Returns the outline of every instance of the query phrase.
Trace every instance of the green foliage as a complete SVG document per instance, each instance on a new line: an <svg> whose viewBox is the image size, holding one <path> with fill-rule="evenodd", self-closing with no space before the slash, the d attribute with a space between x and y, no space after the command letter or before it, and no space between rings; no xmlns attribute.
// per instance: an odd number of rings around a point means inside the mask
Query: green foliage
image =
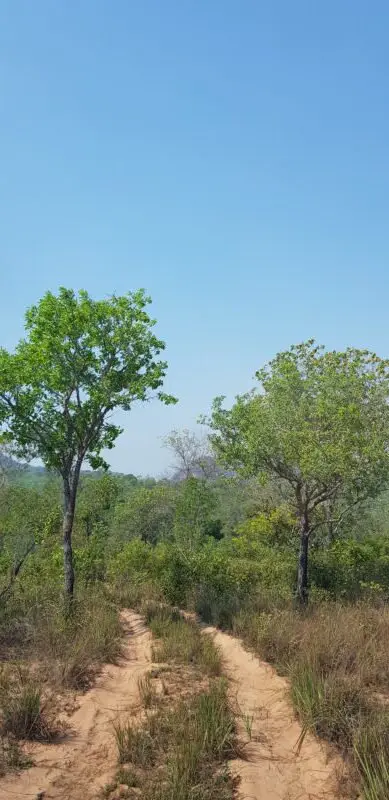
<svg viewBox="0 0 389 800"><path fill-rule="evenodd" d="M109 473L104 473L96 475L92 473L91 475L82 475L80 483L76 515L76 526L81 523L81 527L88 538L94 531L94 527L109 519L118 497L121 490L120 480L116 477Z"/></svg>
<svg viewBox="0 0 389 800"><path fill-rule="evenodd" d="M123 585L135 583L142 584L153 577L154 571L155 552L150 545L139 538L135 538L125 544L121 550L110 560L108 567L108 577L111 582Z"/></svg>
<svg viewBox="0 0 389 800"><path fill-rule="evenodd" d="M50 551L59 533L61 524L61 511L57 487L53 485L47 485L44 491L11 484L2 488L0 492L0 597L13 583L19 574L28 574L32 562L35 564ZM39 575L34 574L35 584Z"/></svg>
<svg viewBox="0 0 389 800"><path fill-rule="evenodd" d="M213 489L204 480L193 477L189 477L181 484L177 500L174 524L174 534L177 541L184 543L187 548L196 548L208 534L217 538L221 537L220 525L216 519L217 503L217 498Z"/></svg>
<svg viewBox="0 0 389 800"><path fill-rule="evenodd" d="M325 522L333 529L333 515L339 521L348 508L380 493L389 481L389 362L379 359L375 354L350 348L344 352L325 352L311 340L279 354L265 367L256 373L261 389L238 397L230 410L223 409L223 397L215 398L210 421L211 440L221 463L247 476L257 476L275 480L289 489L289 499L300 525L301 542L297 587L297 596L301 603L307 600L308 540L313 531ZM328 514L320 513L324 503Z"/></svg>
<svg viewBox="0 0 389 800"><path fill-rule="evenodd" d="M324 589L334 597L355 600L362 597L382 599L388 596L389 588L389 537L376 535L367 537L362 541L357 541L353 539L339 540L327 548L322 548L315 551L312 561L312 579L317 587Z"/></svg>
<svg viewBox="0 0 389 800"><path fill-rule="evenodd" d="M145 401L154 393L164 403L176 402L174 398L163 393L161 389L168 364L158 358L165 344L151 331L155 323L144 310L150 301L142 291L94 302L85 290L77 296L73 290L61 288L57 296L49 292L25 314L26 339L20 341L13 354L0 349L0 428L3 441L11 445L16 455L23 458L40 457L46 467L56 470L62 476L64 499L64 550L65 590L68 596L73 596L74 576L72 553L72 533L76 500L82 464L86 459L94 469L107 466L102 454L103 449L112 449L121 429L112 422L112 412L118 409L129 411L135 401ZM103 485L103 504L112 494L112 486ZM86 522L91 521L90 505L86 512Z"/></svg>
<svg viewBox="0 0 389 800"><path fill-rule="evenodd" d="M341 488L375 495L388 480L389 461L385 448L388 442L388 364L370 352L350 349L342 353L324 352L310 341L278 354L270 364L256 373L262 391L239 396L230 412L222 408L222 398L215 399L211 421L213 444L224 464L241 470L248 475L260 474L285 480L294 487L300 482L304 484L312 503L326 499Z"/></svg>
<svg viewBox="0 0 389 800"><path fill-rule="evenodd" d="M153 321L144 310L149 300L142 291L94 302L84 290L77 296L72 290L61 288L57 296L49 292L38 303L26 312L26 339L19 343L13 355L2 349L0 356L0 418L4 428L4 440L12 442L18 457L40 456L47 466L64 473L73 465L74 459L82 453L94 468L105 464L100 451L111 448L121 429L110 422L109 415L115 407L129 410L134 402L146 400L151 389L165 402L172 402L173 398L164 395L161 388L167 365L156 358L165 345L152 332Z"/></svg>
<svg viewBox="0 0 389 800"><path fill-rule="evenodd" d="M99 528L96 522L94 528L94 533L90 535L86 543L80 546L75 549L75 560L76 570L80 579L85 584L98 581L104 581L106 572L106 532L103 526Z"/></svg>
<svg viewBox="0 0 389 800"><path fill-rule="evenodd" d="M174 487L167 485L158 485L151 488L141 487L135 489L127 495L124 501L116 506L113 522L113 528L116 536L119 540L124 541L137 537L151 544L155 544L159 541L172 537L177 491Z"/></svg>
<svg viewBox="0 0 389 800"><path fill-rule="evenodd" d="M268 512L263 512L253 517L248 519L237 528L234 544L236 552L244 553L246 557L255 556L260 548L266 547L283 548L295 548L296 524L296 520L294 515L286 505L281 505Z"/></svg>

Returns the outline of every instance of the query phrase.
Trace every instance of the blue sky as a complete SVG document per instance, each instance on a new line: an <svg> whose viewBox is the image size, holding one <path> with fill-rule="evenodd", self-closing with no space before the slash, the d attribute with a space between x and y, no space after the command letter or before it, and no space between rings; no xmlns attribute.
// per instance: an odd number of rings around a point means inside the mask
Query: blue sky
<svg viewBox="0 0 389 800"><path fill-rule="evenodd" d="M60 285L87 289L96 297L144 286L151 293L159 333L166 341L170 368L167 386L181 401L172 409L155 404L135 410L124 419L125 431L111 457L112 467L128 472L159 474L170 464L159 438L174 427L193 427L199 414L207 411L215 394L232 396L250 387L255 370L279 350L312 336L330 347L365 346L389 357L389 224L389 5L385 2L353 0L272 0L162 0L0 0L0 136L1 158L0 199L0 344L11 348L22 333L23 311L49 288L55 290Z"/></svg>

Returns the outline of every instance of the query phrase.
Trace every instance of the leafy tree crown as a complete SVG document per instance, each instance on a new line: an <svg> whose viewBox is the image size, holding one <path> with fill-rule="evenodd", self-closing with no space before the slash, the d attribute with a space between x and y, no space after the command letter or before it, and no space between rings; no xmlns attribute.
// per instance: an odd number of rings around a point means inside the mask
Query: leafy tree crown
<svg viewBox="0 0 389 800"><path fill-rule="evenodd" d="M146 308L150 301L143 290L96 301L85 291L76 292L62 287L57 295L49 292L26 312L26 338L20 341L13 354L0 349L0 420L3 441L12 442L15 454L22 458L41 457L47 468L54 468L62 474L70 474L79 459L86 458L92 467L107 466L101 454L103 449L112 447L121 430L112 420L112 413L117 409L129 410L135 401L147 401L152 395L167 403L175 402L174 398L163 393L162 387L167 367L166 362L158 358L165 345L153 332L155 321L148 316Z"/></svg>

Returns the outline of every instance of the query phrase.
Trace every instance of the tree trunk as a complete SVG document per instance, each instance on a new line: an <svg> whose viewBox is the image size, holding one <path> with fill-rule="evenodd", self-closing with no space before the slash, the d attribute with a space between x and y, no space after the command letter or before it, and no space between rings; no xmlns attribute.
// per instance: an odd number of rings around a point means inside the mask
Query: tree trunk
<svg viewBox="0 0 389 800"><path fill-rule="evenodd" d="M306 606L308 602L308 557L309 535L309 523L307 513L305 512L301 515L300 526L300 543L298 567L296 598L300 606Z"/></svg>
<svg viewBox="0 0 389 800"><path fill-rule="evenodd" d="M64 506L63 529L63 542L64 564L65 594L67 598L72 599L74 590L74 569L73 564L72 535L75 506L75 495L71 488L65 484L64 489Z"/></svg>
<svg viewBox="0 0 389 800"><path fill-rule="evenodd" d="M74 583L75 579L73 562L72 537L76 500L81 464L81 460L77 463L72 475L63 477L64 495L63 537L64 569L64 580L65 598L72 600L74 592Z"/></svg>

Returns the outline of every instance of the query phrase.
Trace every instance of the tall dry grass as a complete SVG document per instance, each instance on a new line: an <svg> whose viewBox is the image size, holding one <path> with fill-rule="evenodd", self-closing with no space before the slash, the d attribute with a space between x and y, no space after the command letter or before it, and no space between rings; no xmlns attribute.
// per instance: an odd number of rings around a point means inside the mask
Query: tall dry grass
<svg viewBox="0 0 389 800"><path fill-rule="evenodd" d="M234 621L235 631L265 659L271 662L290 679L292 701L305 730L309 729L337 745L349 760L366 800L386 800L389 796L389 640L389 611L386 607L378 608L367 605L344 606L339 604L322 604L304 614L291 609L279 610L272 613L253 614L248 611L241 612Z"/></svg>
<svg viewBox="0 0 389 800"><path fill-rule="evenodd" d="M61 601L48 596L29 605L16 603L2 615L0 622L2 647L0 666L0 773L18 767L25 766L28 762L18 744L19 740L31 739L47 741L55 737L60 730L55 718L58 704L58 693L71 689L83 690L88 687L102 664L106 662L114 662L120 654L122 632L117 609L101 591L90 590L88 595L75 600L71 613L67 613Z"/></svg>
<svg viewBox="0 0 389 800"><path fill-rule="evenodd" d="M38 655L44 651L48 666L48 679L60 687L84 689L89 686L101 664L115 662L120 654L122 631L116 606L107 599L102 592L96 591L77 599L70 615L65 613L60 605L52 605L44 607L39 615L35 617L33 632L31 638L31 651Z"/></svg>

